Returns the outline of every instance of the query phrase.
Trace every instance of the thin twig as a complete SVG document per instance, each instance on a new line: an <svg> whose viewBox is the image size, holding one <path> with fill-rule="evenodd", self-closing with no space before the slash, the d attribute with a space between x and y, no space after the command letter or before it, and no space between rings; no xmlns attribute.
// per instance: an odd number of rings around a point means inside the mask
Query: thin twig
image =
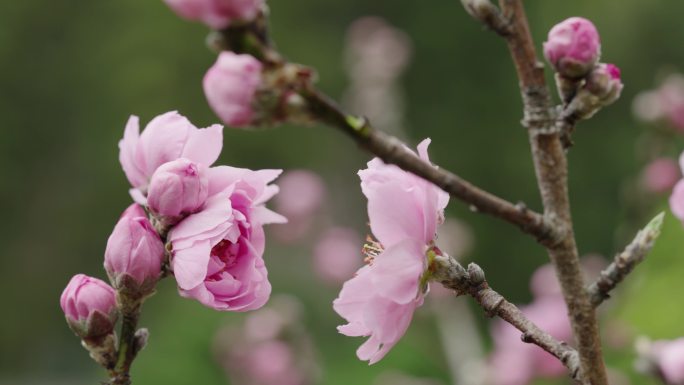
<svg viewBox="0 0 684 385"><path fill-rule="evenodd" d="M601 273L599 278L587 288L592 302L595 307L599 306L602 302L610 297L609 293L633 270L636 265L643 261L654 245L656 240L660 233L662 227L664 216L663 212L654 218L645 228L638 232L633 241L620 253L616 255L612 263L605 269Z"/></svg>
<svg viewBox="0 0 684 385"><path fill-rule="evenodd" d="M441 283L446 287L454 290L459 294L467 294L474 298L489 316L497 316L512 325L522 333L521 341L536 345L555 357L567 367L570 377L576 380L580 381L580 361L577 351L564 342L559 341L531 321L513 304L508 301L500 294L489 287L482 270L478 265L471 263L467 270L450 256L440 256L435 259L433 279Z"/></svg>
<svg viewBox="0 0 684 385"><path fill-rule="evenodd" d="M556 238L551 227L546 223L541 215L529 209L523 204L513 204L488 192L481 189L458 176L444 169L435 166L419 158L403 143L395 137L374 129L366 119L357 118L342 111L336 103L326 96L314 89L305 89L300 92L307 102L312 114L321 121L344 132L350 136L361 146L387 163L396 165L435 184L454 197L470 205L476 211L492 215L505 220L515 225L525 232L532 235L540 242L546 244L553 244Z"/></svg>

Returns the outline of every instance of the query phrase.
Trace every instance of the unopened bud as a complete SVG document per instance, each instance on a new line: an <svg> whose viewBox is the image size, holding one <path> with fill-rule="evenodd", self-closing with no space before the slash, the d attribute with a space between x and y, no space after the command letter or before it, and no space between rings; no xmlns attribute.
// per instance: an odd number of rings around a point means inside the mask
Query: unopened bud
<svg viewBox="0 0 684 385"><path fill-rule="evenodd" d="M209 188L209 183L206 166L196 163L184 158L180 158L162 165L153 173L148 189L147 204L151 211L167 225L174 224L184 216L198 211L204 204L208 196Z"/></svg>
<svg viewBox="0 0 684 385"><path fill-rule="evenodd" d="M105 253L104 266L111 281L115 288L126 291L130 296L140 298L150 293L160 276L164 253L164 246L159 236L148 219L143 209L138 204L133 204L123 213L108 240Z"/></svg>
<svg viewBox="0 0 684 385"><path fill-rule="evenodd" d="M70 328L80 337L84 339L95 339L103 337L113 332L114 325L118 316L114 289L102 280L84 275L78 274L73 277L61 295L60 304Z"/></svg>
<svg viewBox="0 0 684 385"><path fill-rule="evenodd" d="M594 95L599 98L602 106L606 106L616 101L619 97L623 88L623 84L621 81L621 72L619 68L612 64L607 64L601 63L593 69L587 78L585 88Z"/></svg>
<svg viewBox="0 0 684 385"><path fill-rule="evenodd" d="M591 21L580 17L571 17L554 26L548 33L548 39L544 44L543 48L545 57L557 72L563 76L569 78L581 78L588 74L597 62L600 56L600 38L597 30Z"/></svg>

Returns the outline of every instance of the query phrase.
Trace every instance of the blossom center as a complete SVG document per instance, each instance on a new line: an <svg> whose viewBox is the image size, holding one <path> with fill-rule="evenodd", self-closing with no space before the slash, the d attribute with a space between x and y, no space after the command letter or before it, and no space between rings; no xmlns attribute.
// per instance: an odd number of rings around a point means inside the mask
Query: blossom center
<svg viewBox="0 0 684 385"><path fill-rule="evenodd" d="M212 254L216 256L219 260L225 264L224 269L229 268L233 266L237 263L237 258L239 249L239 245L226 240L221 240L212 250Z"/></svg>

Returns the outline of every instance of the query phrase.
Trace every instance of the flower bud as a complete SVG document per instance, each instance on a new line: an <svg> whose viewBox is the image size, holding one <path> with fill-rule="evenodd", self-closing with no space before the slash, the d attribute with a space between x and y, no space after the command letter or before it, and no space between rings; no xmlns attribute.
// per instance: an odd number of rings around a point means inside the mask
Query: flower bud
<svg viewBox="0 0 684 385"><path fill-rule="evenodd" d="M600 38L598 32L592 22L584 18L578 17L571 17L554 26L548 33L548 39L543 45L544 55L556 71L563 76L570 78L581 78L588 74L597 62L600 56Z"/></svg>
<svg viewBox="0 0 684 385"><path fill-rule="evenodd" d="M96 278L89 277L79 273L73 277L62 293L60 300L60 305L65 314L67 322L72 330L83 339L93 339L105 336L112 333L118 314L116 306L115 293L114 289L104 282Z"/></svg>
<svg viewBox="0 0 684 385"><path fill-rule="evenodd" d="M227 27L235 20L251 20L256 17L263 5L263 0L164 0L171 9L181 17L185 19L201 21L208 26L215 29L222 29Z"/></svg>
<svg viewBox="0 0 684 385"><path fill-rule="evenodd" d="M106 246L104 266L114 287L118 289L127 289L136 297L141 297L145 294L149 293L161 274L161 268L164 256L164 246L159 236L148 219L143 209L138 204L133 204L124 212L109 238Z"/></svg>
<svg viewBox="0 0 684 385"><path fill-rule="evenodd" d="M168 218L172 222L177 222L181 216L192 214L200 209L204 204L208 196L208 179L206 166L196 163L184 158L176 160L163 164L153 174L148 188L147 203L150 210L158 216Z"/></svg>
<svg viewBox="0 0 684 385"><path fill-rule="evenodd" d="M621 81L621 72L619 68L612 64L607 64L601 63L594 68L589 75L586 81L585 88L594 95L598 97L603 107L606 106L616 101L619 97L623 88L623 84Z"/></svg>
<svg viewBox="0 0 684 385"><path fill-rule="evenodd" d="M226 51L220 54L217 61L207 72L203 81L204 92L210 106L222 121L231 126L247 126L251 124L254 114L255 95L262 80L262 64L252 56L245 54L237 54Z"/></svg>

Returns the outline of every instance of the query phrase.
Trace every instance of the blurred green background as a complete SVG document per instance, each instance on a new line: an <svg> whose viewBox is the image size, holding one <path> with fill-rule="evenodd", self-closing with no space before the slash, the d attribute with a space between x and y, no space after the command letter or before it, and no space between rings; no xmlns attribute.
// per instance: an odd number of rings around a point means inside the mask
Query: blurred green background
<svg viewBox="0 0 684 385"><path fill-rule="evenodd" d="M128 184L118 162L117 144L129 114L137 114L144 123L161 112L177 109L201 128L217 121L204 100L200 80L216 57L203 44L208 31L203 25L180 20L160 1L26 0L0 2L0 163L2 215L0 226L0 294L0 384L92 384L103 379L103 371L93 364L66 325L57 298L72 275L81 272L103 278L102 257L106 240L120 212L129 204ZM539 210L539 203L525 131L520 127L521 107L514 72L503 41L469 18L457 0L414 1L402 0L272 0L271 30L280 50L292 60L314 66L320 72L320 87L334 97L340 96L348 82L341 59L347 25L363 15L380 16L412 36L415 58L402 80L407 97L408 142L415 144L424 137L432 137L431 157L437 163L512 201L522 200ZM638 91L652 87L659 71L668 66L681 70L684 64L683 2L676 0L558 1L527 1L531 28L539 48L550 26L571 15L592 18L602 35L604 60L621 66L625 86L622 99L579 127L570 158L573 209L580 252L613 255L658 207L666 209L664 198L649 205L647 210L634 210L630 182L644 165L635 156L638 137L649 128L634 121L629 104ZM296 294L306 304L306 324L314 336L323 366L323 384L370 384L379 373L394 368L413 375L450 380L430 313L419 313L406 338L379 364L369 367L353 355L361 340L338 336L334 326L341 322L329 305L340 288L320 286L311 276L309 246L280 246L271 242L265 254L275 292ZM339 133L323 127L282 127L274 130L251 132L226 129L221 163L250 168L308 168L324 176L330 193L328 208L337 223L365 230L365 209L355 172L370 158ZM240 319L241 315L216 313L192 301L179 298L172 282L166 280L145 308L142 324L151 330L150 344L135 363L133 374L137 384L220 384L228 382L211 357L210 342L218 326ZM668 213L666 234L651 257L632 277L608 311L607 319L618 319L635 332L668 339L683 335L684 305L677 293L684 267L684 233L679 223ZM448 214L466 221L473 229L477 240L471 257L484 268L492 285L515 302L529 302L528 278L533 270L547 260L543 249L515 229L496 220L469 212L463 204L452 200ZM631 343L620 349L607 348L609 366L629 371L633 358ZM478 311L474 313L484 329L489 321ZM634 383L649 383L644 377L632 374Z"/></svg>

